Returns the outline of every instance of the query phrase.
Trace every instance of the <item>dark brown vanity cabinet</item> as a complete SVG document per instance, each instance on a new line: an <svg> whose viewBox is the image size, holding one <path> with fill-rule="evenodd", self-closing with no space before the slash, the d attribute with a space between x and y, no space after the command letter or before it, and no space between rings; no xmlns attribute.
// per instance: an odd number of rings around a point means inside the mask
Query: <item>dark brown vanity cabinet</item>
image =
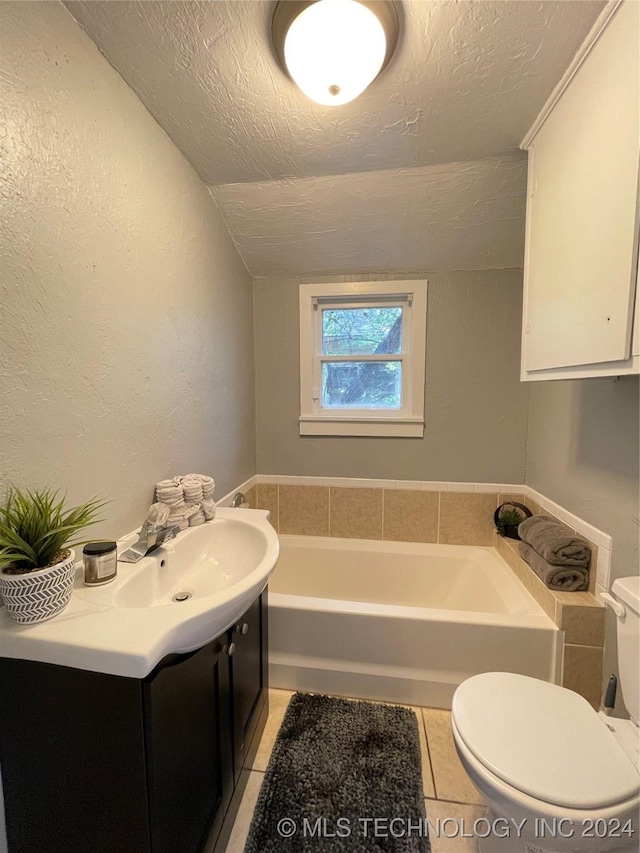
<svg viewBox="0 0 640 853"><path fill-rule="evenodd" d="M143 683L142 691L145 728L145 744L151 853L171 853L201 850L209 829L226 810L233 786L231 740L226 734L231 731L232 698L230 688L229 659L222 650L224 645L217 641L190 654L171 656L164 660Z"/></svg>
<svg viewBox="0 0 640 853"><path fill-rule="evenodd" d="M233 719L234 741L234 777L237 781L249 748L253 741L254 729L261 710L261 703L268 680L268 658L263 645L268 630L267 621L267 608L261 606L261 601L256 601L234 628L232 632L233 653L232 660Z"/></svg>
<svg viewBox="0 0 640 853"><path fill-rule="evenodd" d="M139 680L30 661L0 658L0 763L3 780L9 853L208 853L212 850L249 748L256 746L267 716L267 590L225 635L194 652L167 656L145 679Z"/></svg>

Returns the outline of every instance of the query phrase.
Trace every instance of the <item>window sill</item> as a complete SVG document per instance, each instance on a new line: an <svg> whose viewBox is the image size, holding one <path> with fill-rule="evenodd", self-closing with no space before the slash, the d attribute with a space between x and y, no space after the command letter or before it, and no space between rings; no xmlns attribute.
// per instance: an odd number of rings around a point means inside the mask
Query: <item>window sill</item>
<svg viewBox="0 0 640 853"><path fill-rule="evenodd" d="M304 436L349 436L410 437L422 438L424 433L424 420L417 418L388 419L376 418L338 418L332 419L325 417L300 416L299 421L299 435Z"/></svg>

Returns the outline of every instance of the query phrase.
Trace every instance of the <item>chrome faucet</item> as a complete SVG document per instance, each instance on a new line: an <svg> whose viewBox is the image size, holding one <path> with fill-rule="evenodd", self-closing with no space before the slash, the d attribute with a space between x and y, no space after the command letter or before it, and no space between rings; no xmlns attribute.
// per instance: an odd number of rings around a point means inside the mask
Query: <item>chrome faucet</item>
<svg viewBox="0 0 640 853"><path fill-rule="evenodd" d="M169 526L165 526L151 523L145 520L140 530L138 540L128 549L119 556L117 560L131 563L135 563L149 554L164 543L176 537L180 530L179 525Z"/></svg>
<svg viewBox="0 0 640 853"><path fill-rule="evenodd" d="M232 499L231 508L249 507L249 505L244 494L244 493L237 491Z"/></svg>

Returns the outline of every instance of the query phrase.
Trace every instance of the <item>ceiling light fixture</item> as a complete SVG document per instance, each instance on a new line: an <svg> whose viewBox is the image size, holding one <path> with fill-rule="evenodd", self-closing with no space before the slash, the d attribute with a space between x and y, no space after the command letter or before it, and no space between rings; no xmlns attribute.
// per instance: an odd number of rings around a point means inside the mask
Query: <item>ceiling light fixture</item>
<svg viewBox="0 0 640 853"><path fill-rule="evenodd" d="M272 35L274 50L283 68L308 97L323 105L338 106L353 100L367 88L389 61L398 41L398 16L394 3L387 0L307 0L280 0L275 7L272 25Z"/></svg>

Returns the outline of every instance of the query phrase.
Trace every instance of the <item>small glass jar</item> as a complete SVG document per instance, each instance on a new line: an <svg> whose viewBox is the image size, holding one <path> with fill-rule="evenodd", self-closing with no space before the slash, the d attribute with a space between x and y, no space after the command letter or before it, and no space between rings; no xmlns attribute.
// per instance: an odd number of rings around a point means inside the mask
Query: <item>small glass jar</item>
<svg viewBox="0 0 640 853"><path fill-rule="evenodd" d="M116 577L117 571L117 543L112 541L86 543L83 549L84 583L88 585L99 585L108 583Z"/></svg>

